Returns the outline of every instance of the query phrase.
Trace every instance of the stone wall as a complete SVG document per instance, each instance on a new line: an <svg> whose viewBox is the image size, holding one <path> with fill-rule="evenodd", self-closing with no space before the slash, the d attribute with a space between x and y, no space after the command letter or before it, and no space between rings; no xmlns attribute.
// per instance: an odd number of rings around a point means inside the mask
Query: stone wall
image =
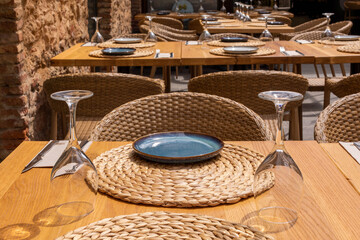
<svg viewBox="0 0 360 240"><path fill-rule="evenodd" d="M42 84L49 76L58 74L71 70L50 67L50 58L63 51L76 43L88 40L87 25L87 1L83 0L74 1L70 0L55 1L39 0L0 0L0 84L1 88L0 95L1 100L0 111L0 159L3 158L25 139L36 140L43 140L49 138L50 111L43 92Z"/></svg>

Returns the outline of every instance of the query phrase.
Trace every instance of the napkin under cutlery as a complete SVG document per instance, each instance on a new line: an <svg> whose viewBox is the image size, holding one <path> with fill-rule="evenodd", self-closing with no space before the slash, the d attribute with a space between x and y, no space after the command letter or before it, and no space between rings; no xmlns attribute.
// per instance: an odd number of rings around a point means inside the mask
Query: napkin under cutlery
<svg viewBox="0 0 360 240"><path fill-rule="evenodd" d="M172 52L170 53L156 53L155 58L173 58L173 53Z"/></svg>
<svg viewBox="0 0 360 240"><path fill-rule="evenodd" d="M186 40L185 45L201 45L203 44L199 41L187 41Z"/></svg>
<svg viewBox="0 0 360 240"><path fill-rule="evenodd" d="M353 142L339 142L342 147L359 163L360 165L360 152L359 148L357 148Z"/></svg>
<svg viewBox="0 0 360 240"><path fill-rule="evenodd" d="M24 167L26 168L22 171L25 172L34 167L53 167L64 151L68 143L68 140L52 140L52 141L48 143L49 144L45 146L42 151L41 151L31 160L27 166L33 161L37 158L38 158L41 153L43 155L39 157L41 159L37 162L30 168ZM82 146L82 149L85 153L92 143L92 141L81 142L79 141L80 146ZM50 148L46 149L48 145L49 147Z"/></svg>

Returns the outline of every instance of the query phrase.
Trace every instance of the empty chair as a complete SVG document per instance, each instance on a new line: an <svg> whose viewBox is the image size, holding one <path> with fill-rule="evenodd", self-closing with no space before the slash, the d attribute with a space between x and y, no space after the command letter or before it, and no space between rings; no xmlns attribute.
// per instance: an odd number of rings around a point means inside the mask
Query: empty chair
<svg viewBox="0 0 360 240"><path fill-rule="evenodd" d="M77 110L77 136L79 140L88 139L90 133L98 121L102 119L105 115L120 105L138 98L150 95L164 93L164 84L162 80L149 78L141 76L128 74L88 73L82 74L71 74L56 76L49 79L44 82L44 90L51 108L53 112L52 116L51 139L57 139L57 117L59 116L62 121L62 137L66 135L68 119L65 115L68 115L68 108L64 102L51 99L50 95L55 92L59 91L80 89L83 90L91 90L94 94L92 98L80 101Z"/></svg>
<svg viewBox="0 0 360 240"><path fill-rule="evenodd" d="M285 16L275 15L271 15L270 17L275 19L275 21L279 21L284 23L290 26L291 26L292 22L293 21L289 18Z"/></svg>
<svg viewBox="0 0 360 240"><path fill-rule="evenodd" d="M153 133L171 131L184 131L197 132L214 136L224 140L270 140L272 137L271 133L261 118L251 110L241 104L229 99L217 96L199 93L181 92L163 94L146 97L124 104L105 116L97 125L91 135L90 139L97 141L133 141L142 136Z"/></svg>
<svg viewBox="0 0 360 240"><path fill-rule="evenodd" d="M330 28L332 32L337 33L349 34L353 25L352 21L342 21L334 23L333 23L329 25L329 29ZM315 31L324 31L326 28L326 26L322 26L314 30Z"/></svg>
<svg viewBox="0 0 360 240"><path fill-rule="evenodd" d="M174 18L168 17L155 17L151 20L155 23L157 23L165 25L176 29L183 30L184 27L182 22L179 20Z"/></svg>
<svg viewBox="0 0 360 240"><path fill-rule="evenodd" d="M327 82L329 91L333 93L338 97L340 98L353 94L360 92L360 73L356 74L354 74L347 77L345 77L340 80L338 80L334 81L334 80L330 78Z"/></svg>
<svg viewBox="0 0 360 240"><path fill-rule="evenodd" d="M164 27L164 25L158 24L152 24L152 30L155 34L157 37L161 37L167 41L181 41L194 40L198 40L198 36L196 34L189 32L178 32L181 31L185 31L187 30L183 30L169 31L167 26ZM141 32L146 33L149 31L149 26L145 24L139 26L139 28Z"/></svg>
<svg viewBox="0 0 360 240"><path fill-rule="evenodd" d="M312 20L311 20L294 27L294 32L292 33L281 33L279 37L281 41L282 40L289 40L296 35L300 33L312 31L321 27L326 26L327 22L327 19L325 18L320 18Z"/></svg>
<svg viewBox="0 0 360 240"><path fill-rule="evenodd" d="M332 143L342 141L351 142L360 141L360 93L356 93L337 100L325 108L320 114L316 122L315 127L315 140L321 143Z"/></svg>
<svg viewBox="0 0 360 240"><path fill-rule="evenodd" d="M188 86L189 91L195 92L199 92L216 95L228 98L243 104L254 111L266 120L268 126L274 134L276 130L276 120L275 109L273 103L261 99L257 96L260 92L272 90L282 90L299 92L304 95L308 86L308 82L307 79L300 75L286 72L268 71L258 70L260 71L233 71L213 73L200 76L190 79ZM302 101L288 103L286 110L291 110L290 139L300 139L301 132L299 119L301 119L301 112L299 108L301 108Z"/></svg>

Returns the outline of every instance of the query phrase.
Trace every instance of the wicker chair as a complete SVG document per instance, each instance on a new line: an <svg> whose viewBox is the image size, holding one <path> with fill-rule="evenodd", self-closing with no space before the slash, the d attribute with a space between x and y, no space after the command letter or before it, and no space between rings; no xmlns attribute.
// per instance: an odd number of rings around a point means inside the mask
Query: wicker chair
<svg viewBox="0 0 360 240"><path fill-rule="evenodd" d="M293 21L289 18L284 16L275 15L271 15L270 17L275 19L275 21L280 21L290 26L291 26L292 22Z"/></svg>
<svg viewBox="0 0 360 240"><path fill-rule="evenodd" d="M152 22L157 23L168 26L169 27L180 30L183 30L184 27L182 22L179 20L174 18L168 17L156 17L152 19Z"/></svg>
<svg viewBox="0 0 360 240"><path fill-rule="evenodd" d="M316 122L315 127L314 136L315 134L315 140L321 143L327 142L328 143L332 143L342 141L351 142L360 141L360 93L356 93L337 100L331 104L325 109L321 112Z"/></svg>
<svg viewBox="0 0 360 240"><path fill-rule="evenodd" d="M228 98L243 104L264 118L266 123L274 134L276 131L276 120L275 109L272 102L263 100L258 97L258 94L263 91L274 90L285 90L298 92L304 95L308 86L308 80L302 76L297 74L285 72L258 70L260 71L233 71L213 73L204 75L190 79L188 86L189 91L195 92L199 92L216 95ZM291 119L291 126L290 135L291 139L300 139L301 132L299 119L302 117L300 109L302 104L302 101L288 103L286 110L291 110L290 121Z"/></svg>
<svg viewBox="0 0 360 240"><path fill-rule="evenodd" d="M271 133L261 118L255 113L243 105L229 99L211 95L199 93L181 92L176 92L146 97L130 102L119 107L104 117L98 124L92 133L90 139L97 141L133 141L142 136L152 133L170 131L185 131L198 132L215 136L225 141L240 140L270 140L272 137Z"/></svg>
<svg viewBox="0 0 360 240"><path fill-rule="evenodd" d="M62 138L66 133L68 120L66 116L68 113L68 108L64 102L54 100L49 97L54 92L66 90L77 89L89 90L93 92L94 96L86 100L80 101L77 110L77 136L79 140L88 139L90 133L98 121L115 108L125 103L145 96L162 93L164 92L164 84L162 80L158 79L153 79L136 75L126 74L90 73L82 74L70 74L53 77L44 82L44 90L53 113L52 116L51 139L57 139L57 116L60 115L62 122Z"/></svg>
<svg viewBox="0 0 360 240"><path fill-rule="evenodd" d="M332 32L347 34L349 34L353 25L352 21L341 21L339 22L333 23L329 25L330 28ZM326 26L324 26L316 29L313 31L324 31L326 28Z"/></svg>
<svg viewBox="0 0 360 240"><path fill-rule="evenodd" d="M319 72L316 64L314 64L314 68L317 76L317 78L309 78L309 86L308 91L324 91L324 103L323 107L325 108L330 102L330 92L328 86L329 81L334 82L338 81L342 79L342 77L336 77L334 68L333 64L329 64L331 72L332 72L332 78L329 78L326 71L325 64L321 64L321 66L324 76L323 78L320 78ZM294 36L291 40L291 41L300 40L321 40L323 31L312 31L310 32L302 33ZM346 76L346 72L345 69L344 64L339 64L342 72L342 76ZM337 32L334 34L339 35L344 35L343 33L339 33Z"/></svg>
<svg viewBox="0 0 360 240"><path fill-rule="evenodd" d="M203 31L203 26L201 20L201 18L196 18L189 21L188 26L188 27L190 30L194 30L196 33L200 35Z"/></svg>
<svg viewBox="0 0 360 240"><path fill-rule="evenodd" d="M334 81L332 78L328 79L328 88L330 92L334 93L337 97L341 98L352 94L359 93L360 91L360 73L356 74L354 74L344 78L338 81Z"/></svg>
<svg viewBox="0 0 360 240"><path fill-rule="evenodd" d="M289 40L296 35L300 33L302 33L312 31L321 27L326 26L327 22L327 19L325 18L319 18L317 19L316 19L306 22L294 27L294 33L281 33L279 37L281 41L282 40Z"/></svg>
<svg viewBox="0 0 360 240"><path fill-rule="evenodd" d="M164 39L167 41L181 41L194 40L198 40L198 36L196 34L192 33L178 33L167 30L167 27L163 25L159 24L154 24L152 28L152 30L155 34L155 35ZM142 33L147 33L149 30L149 26L145 24L139 26L139 28ZM187 30L183 30L181 31L185 31Z"/></svg>

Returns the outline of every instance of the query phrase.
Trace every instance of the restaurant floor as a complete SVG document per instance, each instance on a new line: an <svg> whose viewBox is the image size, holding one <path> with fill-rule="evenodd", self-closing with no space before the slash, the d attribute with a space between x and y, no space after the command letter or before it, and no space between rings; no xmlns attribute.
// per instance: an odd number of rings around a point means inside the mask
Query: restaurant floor
<svg viewBox="0 0 360 240"><path fill-rule="evenodd" d="M323 92L307 92L303 104L303 140L314 140L314 126L318 116L323 108ZM179 68L179 75L176 79L175 74L175 67L172 68L171 83L171 91L187 91L187 85L190 78L189 69L185 67ZM309 64L310 65L302 65L302 71L304 76L308 78L312 78L316 77L313 65ZM219 71L224 71L226 70L225 66L207 66L203 69L204 73ZM336 76L341 76L341 72L339 66L335 65ZM350 69L350 64L345 64L346 73L349 75ZM156 74L156 78L161 78L161 71L158 67ZM331 102L335 101L338 98L332 94L331 97ZM287 126L285 123L285 134L287 131ZM321 72L321 68L322 67L318 66L319 71ZM327 69L328 74L331 69ZM147 75L146 71L144 75Z"/></svg>

